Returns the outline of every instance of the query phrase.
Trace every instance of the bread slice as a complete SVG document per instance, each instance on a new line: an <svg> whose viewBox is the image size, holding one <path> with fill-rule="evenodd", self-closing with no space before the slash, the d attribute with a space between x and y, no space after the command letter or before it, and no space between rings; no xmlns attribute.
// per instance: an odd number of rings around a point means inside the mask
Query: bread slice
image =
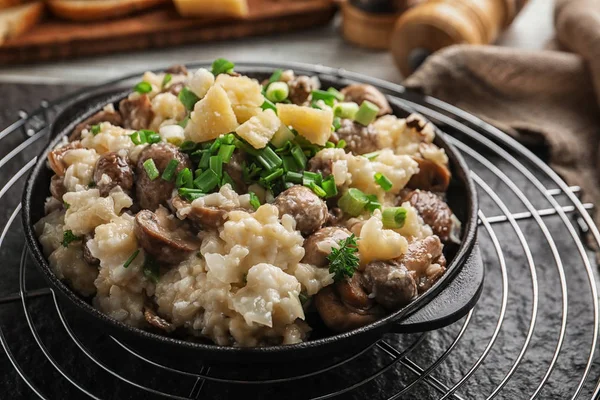
<svg viewBox="0 0 600 400"><path fill-rule="evenodd" d="M151 8L161 4L170 3L172 0L48 0L49 9L57 16L66 19L76 21L85 21L100 20L120 17L142 10Z"/></svg>
<svg viewBox="0 0 600 400"><path fill-rule="evenodd" d="M0 0L0 10L7 8L16 6L28 2L28 0Z"/></svg>
<svg viewBox="0 0 600 400"><path fill-rule="evenodd" d="M243 17L249 15L248 0L173 0L180 15L187 17L201 17L220 16Z"/></svg>
<svg viewBox="0 0 600 400"><path fill-rule="evenodd" d="M0 44L7 39L17 36L27 31L39 22L43 16L44 6L43 2L39 1L29 3L1 10L0 11Z"/></svg>

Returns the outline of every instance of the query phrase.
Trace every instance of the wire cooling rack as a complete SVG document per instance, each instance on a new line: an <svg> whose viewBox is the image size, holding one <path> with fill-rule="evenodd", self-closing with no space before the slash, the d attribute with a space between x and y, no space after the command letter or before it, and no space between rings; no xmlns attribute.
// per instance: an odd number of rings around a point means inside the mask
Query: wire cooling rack
<svg viewBox="0 0 600 400"><path fill-rule="evenodd" d="M196 359L174 360L159 349L143 352L107 334L94 330L65 310L37 271L25 245L20 224L20 195L26 175L35 162L35 156L48 140L48 128L55 114L76 95L50 103L43 101L39 109L29 115L21 113L17 122L0 132L0 272L0 340L5 356L0 358L1 371L5 371L5 398L92 399L217 399L238 397L262 399L283 396L289 399L444 399L491 398L524 399L529 398L552 399L596 398L600 391L600 361L598 355L598 275L593 255L586 247L581 235L587 234L600 245L600 235L587 211L593 207L578 199L579 187L569 187L532 153L506 135L469 114L437 100L405 92L403 87L338 69L291 64L287 67L303 73L372 84L429 118L443 130L466 159L480 194L479 239L486 270L486 279L480 301L470 313L451 326L429 333L387 335L367 348L326 361L289 361L285 366L205 364ZM265 63L244 63L240 69L273 68ZM107 84L112 86L125 85L136 74Z"/></svg>

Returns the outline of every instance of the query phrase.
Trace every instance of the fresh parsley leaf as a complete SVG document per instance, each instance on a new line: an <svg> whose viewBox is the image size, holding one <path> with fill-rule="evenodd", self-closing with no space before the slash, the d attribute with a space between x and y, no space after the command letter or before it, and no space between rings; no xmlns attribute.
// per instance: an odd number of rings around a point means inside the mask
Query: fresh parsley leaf
<svg viewBox="0 0 600 400"><path fill-rule="evenodd" d="M79 241L83 239L81 238L83 237L77 236L72 232L72 230L68 230L63 232L63 239L61 243L63 247L67 247L73 242Z"/></svg>
<svg viewBox="0 0 600 400"><path fill-rule="evenodd" d="M336 282L345 279L346 277L351 278L359 265L359 259L356 254L358 250L357 245L357 240L354 234L345 239L339 241L339 249L333 248L327 258L329 261L329 272L334 274L334 279Z"/></svg>

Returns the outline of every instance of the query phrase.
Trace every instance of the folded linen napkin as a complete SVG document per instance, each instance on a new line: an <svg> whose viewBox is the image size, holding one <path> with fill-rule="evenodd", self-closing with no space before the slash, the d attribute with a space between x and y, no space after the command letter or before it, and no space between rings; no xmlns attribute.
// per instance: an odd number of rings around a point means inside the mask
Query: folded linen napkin
<svg viewBox="0 0 600 400"><path fill-rule="evenodd" d="M481 117L526 144L548 146L550 164L569 184L582 186L584 199L600 207L600 0L556 0L555 13L556 40L552 47L564 50L529 51L491 46L456 45L442 50L434 54L411 76L403 83L410 88L434 96ZM596 215L596 222L600 227L600 211Z"/></svg>

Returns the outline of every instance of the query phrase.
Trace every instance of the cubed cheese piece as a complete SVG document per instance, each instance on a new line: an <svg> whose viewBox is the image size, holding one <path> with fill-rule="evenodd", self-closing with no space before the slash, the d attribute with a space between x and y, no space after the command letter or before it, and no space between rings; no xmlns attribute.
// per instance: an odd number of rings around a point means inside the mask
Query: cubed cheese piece
<svg viewBox="0 0 600 400"><path fill-rule="evenodd" d="M244 139L256 149L264 148L281 126L281 122L273 110L267 110L251 118L239 127L236 131L237 134Z"/></svg>
<svg viewBox="0 0 600 400"><path fill-rule="evenodd" d="M190 77L186 81L186 86L200 99L204 97L210 88L214 83L215 79L212 73L206 69L200 68Z"/></svg>
<svg viewBox="0 0 600 400"><path fill-rule="evenodd" d="M287 104L277 103L277 109L280 120L287 126L291 126L302 136L312 143L317 145L324 146L331 136L331 128L334 116L331 109L320 110L310 107L299 106L292 104Z"/></svg>
<svg viewBox="0 0 600 400"><path fill-rule="evenodd" d="M251 118L261 113L262 109L258 107L239 105L234 105L233 108L237 118L239 124L241 124L247 121Z"/></svg>
<svg viewBox="0 0 600 400"><path fill-rule="evenodd" d="M174 2L180 15L187 17L225 16L231 16L242 17L248 15L248 4L247 0L174 0Z"/></svg>
<svg viewBox="0 0 600 400"><path fill-rule="evenodd" d="M212 86L204 98L196 103L194 110L191 114L189 122L185 130L186 138L196 142L202 142L214 139L221 135L235 130L239 125L226 92L219 86Z"/></svg>
<svg viewBox="0 0 600 400"><path fill-rule="evenodd" d="M262 94L262 87L257 81L245 76L232 76L225 74L220 74L217 78L215 84L221 86L226 92L230 100L239 123L246 122L249 118L248 114L264 103L264 97Z"/></svg>

